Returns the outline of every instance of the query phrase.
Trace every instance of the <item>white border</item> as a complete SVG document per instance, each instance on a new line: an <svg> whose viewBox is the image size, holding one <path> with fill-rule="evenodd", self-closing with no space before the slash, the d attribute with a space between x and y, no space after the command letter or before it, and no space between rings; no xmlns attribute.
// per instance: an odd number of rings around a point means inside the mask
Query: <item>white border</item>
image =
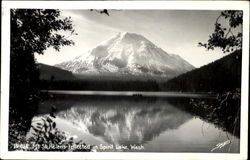
<svg viewBox="0 0 250 160"><path fill-rule="evenodd" d="M143 159L147 160L152 159L186 159L190 160L197 159L238 159L240 160L247 159L248 125L248 82L249 72L248 68L249 64L249 2L245 1L189 1L76 1L72 2L68 1L2 1L2 18L1 55L1 107L1 141L0 139L1 146L0 150L2 159L15 159L19 158L26 159L101 159ZM111 9L163 9L196 10L224 10L228 9L233 10L243 10L244 17L243 18L243 45L242 68L242 83L241 116L240 154L227 154L219 153L221 154L207 153L208 154L200 153L122 153L106 153L82 153L64 152L57 153L53 152L8 152L7 143L8 145L8 116L9 108L8 110L9 88L9 64L10 32L10 15L9 8L29 8L74 9L104 9L102 8Z"/></svg>

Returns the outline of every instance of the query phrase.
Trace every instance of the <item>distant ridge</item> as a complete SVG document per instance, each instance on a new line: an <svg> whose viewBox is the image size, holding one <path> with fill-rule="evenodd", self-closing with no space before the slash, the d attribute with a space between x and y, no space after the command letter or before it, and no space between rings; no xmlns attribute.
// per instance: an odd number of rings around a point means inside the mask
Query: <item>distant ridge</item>
<svg viewBox="0 0 250 160"><path fill-rule="evenodd" d="M164 84L164 90L171 91L194 92L223 92L227 91L234 90L237 88L241 88L241 73L242 55L242 51L238 50L216 61L206 65L199 68L183 74L168 81Z"/></svg>
<svg viewBox="0 0 250 160"><path fill-rule="evenodd" d="M38 66L40 73L40 79L43 80L70 80L74 79L74 77L72 73L72 72L65 70L61 69L57 67L52 66L40 63L39 62Z"/></svg>

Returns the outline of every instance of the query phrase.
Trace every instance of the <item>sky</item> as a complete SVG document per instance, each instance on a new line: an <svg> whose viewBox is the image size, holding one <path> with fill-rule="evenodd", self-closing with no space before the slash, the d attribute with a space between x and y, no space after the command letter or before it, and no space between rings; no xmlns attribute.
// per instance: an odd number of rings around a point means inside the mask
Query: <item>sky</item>
<svg viewBox="0 0 250 160"><path fill-rule="evenodd" d="M72 39L76 44L73 46L68 46L61 48L60 53L51 48L47 49L44 55L35 55L37 62L52 65L75 58L75 56L83 54L90 49L120 32L128 32L140 34L142 35L159 47L171 54L177 54L194 66L199 67L214 61L226 55L219 50L209 51L202 47L198 47L198 42L207 42L209 35L213 32L215 20L219 15L221 11L205 10L201 11L197 10L109 10L110 16L93 11L85 10L62 10L61 13L62 17L72 17L74 27L78 35L73 35L68 38Z"/></svg>

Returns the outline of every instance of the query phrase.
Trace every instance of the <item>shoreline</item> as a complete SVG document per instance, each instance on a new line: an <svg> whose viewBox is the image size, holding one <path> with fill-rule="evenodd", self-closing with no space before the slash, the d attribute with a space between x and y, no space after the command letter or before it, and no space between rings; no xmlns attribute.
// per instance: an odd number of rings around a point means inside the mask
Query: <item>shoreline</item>
<svg viewBox="0 0 250 160"><path fill-rule="evenodd" d="M43 93L55 94L72 95L81 95L106 96L124 96L143 97L177 97L196 98L216 98L217 96L217 94L213 93L203 93L183 92L174 92L150 91L88 91L70 90L39 90Z"/></svg>

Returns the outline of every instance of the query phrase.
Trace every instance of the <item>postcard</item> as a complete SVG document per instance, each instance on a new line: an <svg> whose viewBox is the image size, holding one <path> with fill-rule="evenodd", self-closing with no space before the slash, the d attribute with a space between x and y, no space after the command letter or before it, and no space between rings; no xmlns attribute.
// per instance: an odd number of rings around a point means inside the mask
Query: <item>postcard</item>
<svg viewBox="0 0 250 160"><path fill-rule="evenodd" d="M158 159L247 159L248 112L249 42L249 3L242 1L219 2L173 1L54 1L3 1L2 11L1 98L1 158L8 159Z"/></svg>

